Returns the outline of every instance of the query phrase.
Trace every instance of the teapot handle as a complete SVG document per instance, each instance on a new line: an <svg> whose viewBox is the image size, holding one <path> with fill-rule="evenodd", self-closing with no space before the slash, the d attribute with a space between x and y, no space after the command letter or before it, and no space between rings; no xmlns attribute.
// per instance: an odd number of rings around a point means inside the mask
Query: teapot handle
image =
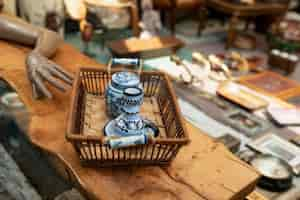
<svg viewBox="0 0 300 200"><path fill-rule="evenodd" d="M146 120L145 118L144 123L145 121L145 127L151 129L153 132L154 133L154 137L157 137L159 135L160 131L158 127L152 122L150 120Z"/></svg>
<svg viewBox="0 0 300 200"><path fill-rule="evenodd" d="M111 58L108 63L107 66L108 75L110 78L111 74L111 66L116 64L125 65L133 65L138 66L138 73L139 77L142 71L143 64L143 60L138 58Z"/></svg>

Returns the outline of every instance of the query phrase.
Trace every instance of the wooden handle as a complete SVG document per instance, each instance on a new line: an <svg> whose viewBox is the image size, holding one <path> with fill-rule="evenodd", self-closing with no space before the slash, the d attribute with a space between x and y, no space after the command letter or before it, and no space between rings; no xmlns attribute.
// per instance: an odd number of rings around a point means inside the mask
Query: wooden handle
<svg viewBox="0 0 300 200"><path fill-rule="evenodd" d="M112 63L112 59L110 59L107 66L108 76L108 77L112 77L111 76L111 69ZM109 78L109 84L111 81L111 79Z"/></svg>

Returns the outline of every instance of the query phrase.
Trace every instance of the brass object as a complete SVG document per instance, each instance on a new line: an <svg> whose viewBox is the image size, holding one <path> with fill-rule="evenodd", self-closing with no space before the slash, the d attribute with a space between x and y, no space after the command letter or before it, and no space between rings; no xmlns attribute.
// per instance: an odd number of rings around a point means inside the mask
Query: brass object
<svg viewBox="0 0 300 200"><path fill-rule="evenodd" d="M234 60L235 60L239 63L238 65L238 69L241 71L249 71L250 67L249 68L249 64L247 60L247 59L242 56L237 52L231 52L231 53L230 57Z"/></svg>
<svg viewBox="0 0 300 200"><path fill-rule="evenodd" d="M176 55L172 55L170 58L171 61L175 63L175 64L184 68L189 75L190 77L191 78L187 81L185 81L182 74L180 75L181 81L182 79L185 83L190 84L194 83L197 78L194 76L189 68L183 61L183 60Z"/></svg>
<svg viewBox="0 0 300 200"><path fill-rule="evenodd" d="M217 65L220 69L225 75L228 79L232 79L232 76L230 71L227 65L214 55L210 55L207 57L202 54L203 53L198 52L194 52L192 55L193 60L194 60L198 63L204 65L204 66L209 72L212 71L212 65ZM211 76L210 74L210 78L214 78Z"/></svg>

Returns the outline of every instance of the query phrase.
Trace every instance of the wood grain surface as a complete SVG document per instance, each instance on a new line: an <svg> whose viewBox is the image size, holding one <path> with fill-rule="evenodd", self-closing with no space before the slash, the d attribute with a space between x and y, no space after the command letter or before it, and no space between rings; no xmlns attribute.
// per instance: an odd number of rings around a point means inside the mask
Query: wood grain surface
<svg viewBox="0 0 300 200"><path fill-rule="evenodd" d="M165 36L167 37L154 37L150 39L142 39L134 38L122 40L112 41L114 42L109 43L109 47L112 51L115 54L119 56L135 55L139 55L146 52L154 51L158 51L164 49L169 49L175 52L178 48L182 47L184 43L180 40L174 37L170 36Z"/></svg>
<svg viewBox="0 0 300 200"><path fill-rule="evenodd" d="M187 199L191 200L196 199L205 200L242 199L253 190L259 176L257 172L230 153L226 149L222 144L216 142L188 123L187 126L192 142L181 150L176 158L170 166L165 168L155 167L150 167L104 168L100 169L84 168L81 166L73 148L65 139L66 123L70 98L70 91L66 93L61 93L51 88L55 98L51 100L46 99L41 101L34 100L31 95L30 85L26 77L25 66L25 59L26 53L30 50L14 44L0 41L0 76L8 82L17 92L31 114L31 118L28 133L29 138L31 142L50 154L56 157L58 162L74 175L78 186L85 191L89 198L94 199L110 199L114 200L121 199L139 200L150 199L179 199L183 200ZM58 50L53 60L66 69L74 73L81 66L102 66L95 61L81 54L71 46L63 43Z"/></svg>
<svg viewBox="0 0 300 200"><path fill-rule="evenodd" d="M251 75L242 76L239 80L240 83L261 93L263 93L270 96L274 96L284 100L297 95L300 93L300 84L297 82L293 80L287 78L277 73L269 71L265 71L260 73Z"/></svg>
<svg viewBox="0 0 300 200"><path fill-rule="evenodd" d="M268 102L267 102L260 97L256 95L249 93L244 89L243 88L238 86L239 85L234 85L234 83L225 83L221 85L220 86L217 91L217 94L251 111L256 110L263 108L265 108L268 104ZM236 88L234 89L230 88L232 85L232 87L236 86Z"/></svg>
<svg viewBox="0 0 300 200"><path fill-rule="evenodd" d="M249 16L270 15L278 15L282 14L287 10L288 4L284 3L274 3L262 2L258 2L253 5L246 5L229 1L223 0L207 0L206 3L207 6L222 12L229 14L238 13L239 16Z"/></svg>

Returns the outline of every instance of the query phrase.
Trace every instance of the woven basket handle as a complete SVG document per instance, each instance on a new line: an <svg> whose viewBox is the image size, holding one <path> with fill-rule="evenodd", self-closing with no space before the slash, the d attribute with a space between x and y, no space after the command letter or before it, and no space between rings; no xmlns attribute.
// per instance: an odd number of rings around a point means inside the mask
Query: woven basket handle
<svg viewBox="0 0 300 200"><path fill-rule="evenodd" d="M143 62L142 59L136 58L111 58L109 61L108 65L107 66L108 74L110 78L111 74L111 69L112 65L117 65L115 64L124 65L131 65L138 66L138 73L139 77L142 71Z"/></svg>

